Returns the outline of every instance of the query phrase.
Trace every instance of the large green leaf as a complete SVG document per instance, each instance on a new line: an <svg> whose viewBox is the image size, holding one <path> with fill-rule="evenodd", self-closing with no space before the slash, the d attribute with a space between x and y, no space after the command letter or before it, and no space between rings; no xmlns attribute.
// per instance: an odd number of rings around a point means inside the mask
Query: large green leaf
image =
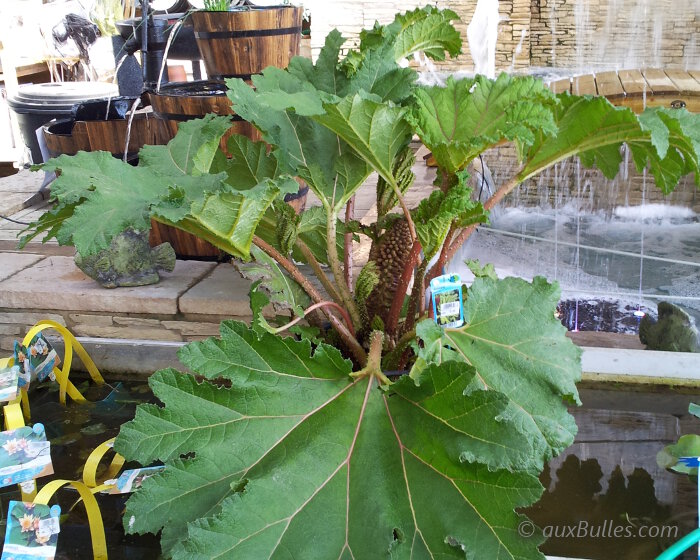
<svg viewBox="0 0 700 560"><path fill-rule="evenodd" d="M258 224L271 204L282 193L298 190L298 184L291 178L275 180L266 180L254 189L247 190L244 194L227 192L211 194L206 194L198 200L192 202L186 216L174 224L182 229L200 236L233 255L248 260L253 237ZM158 214L169 219L167 214Z"/></svg>
<svg viewBox="0 0 700 560"><path fill-rule="evenodd" d="M415 103L409 118L422 141L433 153L440 167L449 173L454 173L464 168L475 157L486 149L504 141L517 141L525 146L535 142L536 131L549 136L557 131L553 118L552 109L556 101L553 95L540 80L527 76L513 76L503 73L494 81L482 76L457 80L450 76L445 87L435 86L418 88L415 94Z"/></svg>
<svg viewBox="0 0 700 560"><path fill-rule="evenodd" d="M460 53L462 42L459 32L454 28L451 22L459 19L456 13L450 10L439 10L431 5L396 15L393 22L387 25L376 23L373 28L361 31L359 50L350 52L343 64L353 70L359 68L370 53L380 53L386 58L396 61L406 58L421 51L434 60L445 60L445 51L454 57Z"/></svg>
<svg viewBox="0 0 700 560"><path fill-rule="evenodd" d="M559 297L558 287L537 276L531 283L515 278L500 280L477 278L469 289L464 308L465 325L457 329L442 329L432 321L420 322L416 331L424 343L418 354L427 362L439 364L452 360L465 361L476 368L476 388L497 390L510 398L510 410L538 453L546 460L559 453L572 443L577 430L573 417L567 412L567 404L578 403L578 394L574 383L580 379L580 351L565 335L565 329L554 315Z"/></svg>
<svg viewBox="0 0 700 560"><path fill-rule="evenodd" d="M416 232L424 252L425 258L430 259L439 251L453 222L460 227L487 222L488 214L479 202L472 200L471 195L471 188L466 185L466 176L463 176L458 183L445 193L439 190L433 191L428 198L423 199L413 213L413 218L416 225Z"/></svg>
<svg viewBox="0 0 700 560"><path fill-rule="evenodd" d="M538 499L542 489L535 474L511 471L533 464L532 448L511 417L507 398L496 391L474 389L476 371L462 361L427 368L418 380L406 376L388 388L378 389L373 376L349 378L350 366L335 349L320 344L312 355L310 343L266 335L260 339L241 323L223 323L222 338L190 344L179 353L184 364L202 376L230 381L230 388L195 382L191 376L167 370L154 374L149 383L164 406L140 405L135 420L123 426L114 448L128 458L147 463L156 459L166 463L165 473L149 478L126 505L125 526L129 532L156 531L165 525L164 542L166 553L177 559L246 558L364 559L483 558L542 559L537 547L541 538L521 539L516 530L524 518L513 511Z"/></svg>
<svg viewBox="0 0 700 560"><path fill-rule="evenodd" d="M254 260L248 263L237 263L237 268L242 276L256 283L256 288L264 290L268 297L263 300L259 309L253 308L254 314L254 325L262 326L267 331L269 326L262 316L262 307L271 302L277 311L289 310L298 317L304 317L304 311L311 303L310 298L299 284L283 271L278 263L257 247L252 247L251 254Z"/></svg>
<svg viewBox="0 0 700 560"><path fill-rule="evenodd" d="M313 120L309 115L323 113L321 93L309 84L303 86L299 79L279 69L269 68L253 78L254 88L240 80L227 80L228 95L234 104L237 113L254 124L262 131L264 139L274 146L274 155L285 168L291 169L308 184L310 188L327 207L334 208L340 205L342 200L347 201L369 175L371 168L358 154L332 131Z"/></svg>
<svg viewBox="0 0 700 560"><path fill-rule="evenodd" d="M658 187L665 192L670 192L676 185L681 176L692 172L696 172L696 181L700 181L700 140L697 132L700 127L700 115L693 115L684 110L670 110L659 108L649 108L638 118L629 108L615 107L603 97L575 97L568 94L558 95L560 103L553 112L559 131L557 135L538 134L537 141L523 150L525 164L518 177L521 182L569 156L578 155L585 166L596 166L609 178L615 178L622 160L621 148L623 143L628 143L637 168L641 170L648 165Z"/></svg>
<svg viewBox="0 0 700 560"><path fill-rule="evenodd" d="M313 116L315 120L334 132L348 144L375 170L390 184L398 186L397 180L393 173L394 162L396 157L410 141L412 134L410 126L404 118L406 109L378 101L376 98L358 93L347 97L335 104L331 103L324 104L326 114ZM347 195L339 200L337 208L345 204Z"/></svg>
<svg viewBox="0 0 700 560"><path fill-rule="evenodd" d="M287 70L299 79L311 83L317 90L336 95L344 95L348 81L347 77L339 67L340 50L345 40L337 29L333 29L326 37L325 42L314 65L308 57L293 57Z"/></svg>
<svg viewBox="0 0 700 560"><path fill-rule="evenodd" d="M175 175L201 175L209 172L219 145L219 141L231 125L231 118L227 116L218 116L211 114L202 119L197 119L180 123L178 133L166 146L156 146L146 145L139 151L139 164L148 168L152 171L166 176Z"/></svg>
<svg viewBox="0 0 700 560"><path fill-rule="evenodd" d="M52 196L57 200L49 235L55 235L60 244L73 244L80 254L87 255L108 247L113 237L128 228L144 231L150 229L150 217L155 214L166 215L171 222L176 223L188 214L192 201L220 189L224 174L208 173L219 140L228 126L228 118L211 115L205 118L182 123L178 135L166 146L147 146L142 149L139 166L135 167L125 163L106 152L80 152L74 156L63 155L51 160L41 167L45 170L59 171L59 176L52 185ZM27 229L38 231L45 229L46 222L37 222Z"/></svg>

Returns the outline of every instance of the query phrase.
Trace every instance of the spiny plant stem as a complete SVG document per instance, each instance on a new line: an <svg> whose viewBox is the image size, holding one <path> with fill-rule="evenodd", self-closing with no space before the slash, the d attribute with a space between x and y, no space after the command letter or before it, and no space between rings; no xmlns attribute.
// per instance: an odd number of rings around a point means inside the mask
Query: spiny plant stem
<svg viewBox="0 0 700 560"><path fill-rule="evenodd" d="M262 239L257 236L253 236L253 243L271 257L277 261L304 290L311 298L314 302L319 303L324 301L321 295L316 289L294 264L277 250ZM338 333L359 364L365 364L367 360L367 356L366 352L340 319L329 311L324 309L324 312L333 327Z"/></svg>
<svg viewBox="0 0 700 560"><path fill-rule="evenodd" d="M350 293L352 293L353 261L353 233L346 231L344 235L344 265L345 281L349 288ZM346 206L345 220L345 224L348 224L354 217L355 194L353 195L348 202Z"/></svg>
<svg viewBox="0 0 700 560"><path fill-rule="evenodd" d="M417 236L414 222L413 221L411 215L404 198L398 186L392 180L391 185L396 195L403 212L409 228L410 235L412 240L417 240Z"/></svg>
<svg viewBox="0 0 700 560"><path fill-rule="evenodd" d="M459 231L454 239L450 239L454 232L452 226L445 240L440 256L427 275L424 284L426 288L430 280L440 275L443 268L452 258L456 252L466 241L475 230L478 224L474 224ZM521 171L519 171L514 175L494 193L494 195L485 202L483 206L485 210L490 210L519 185L521 181L519 176Z"/></svg>
<svg viewBox="0 0 700 560"><path fill-rule="evenodd" d="M331 208L327 208L327 248L329 264L333 273L337 288L343 304L349 312L354 325L358 331L361 327L361 317L353 298L346 283L343 271L339 260L336 242L337 231L336 226L337 217Z"/></svg>
<svg viewBox="0 0 700 560"><path fill-rule="evenodd" d="M352 377L360 379L370 376L374 377L378 380L380 384L388 385L392 382L381 372L381 361L383 346L384 332L374 330L370 335L370 347L366 366L359 371L351 374Z"/></svg>
<svg viewBox="0 0 700 560"><path fill-rule="evenodd" d="M355 332L349 316L346 310L335 302L327 301L324 301L313 304L304 310L305 317L309 313L317 309L324 307L332 307L338 311L343 317L352 336L355 337ZM304 319L304 317L298 317L290 322L274 330L274 333L278 334L285 331Z"/></svg>
<svg viewBox="0 0 700 560"><path fill-rule="evenodd" d="M412 329L405 333L398 341L395 348L385 356L383 365L385 370L392 370L399 369L399 363L404 352L411 342L417 337L414 329Z"/></svg>
<svg viewBox="0 0 700 560"><path fill-rule="evenodd" d="M297 247L306 259L317 277L333 301L342 305L343 301L334 285L326 274L308 246L304 242L297 238L296 243Z"/></svg>
<svg viewBox="0 0 700 560"><path fill-rule="evenodd" d="M424 297L425 291L423 281L429 260L424 259L420 264L415 274L413 288L409 302L407 317L403 329L404 332L410 332L415 326L417 316L423 311L424 305Z"/></svg>
<svg viewBox="0 0 700 560"><path fill-rule="evenodd" d="M486 201L483 206L485 210L490 210L497 204L516 187L520 184L519 175L518 173L496 191L493 196ZM476 229L477 225L475 224L460 231L459 233L450 244L446 256L446 261L450 260L456 252Z"/></svg>

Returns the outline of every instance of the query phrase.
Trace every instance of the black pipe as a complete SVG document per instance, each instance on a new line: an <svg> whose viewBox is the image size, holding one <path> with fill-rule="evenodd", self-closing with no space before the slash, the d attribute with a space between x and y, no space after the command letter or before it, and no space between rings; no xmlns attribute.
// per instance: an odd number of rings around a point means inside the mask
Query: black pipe
<svg viewBox="0 0 700 560"><path fill-rule="evenodd" d="M142 66L142 73L144 84L148 82L147 66L148 40L148 28L152 23L152 17L149 13L149 0L141 0L141 36Z"/></svg>

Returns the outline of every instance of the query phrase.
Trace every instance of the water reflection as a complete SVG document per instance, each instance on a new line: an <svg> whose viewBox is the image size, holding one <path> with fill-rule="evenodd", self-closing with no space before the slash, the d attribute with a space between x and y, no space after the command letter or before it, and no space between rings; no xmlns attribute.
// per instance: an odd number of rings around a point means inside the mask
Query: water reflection
<svg viewBox="0 0 700 560"><path fill-rule="evenodd" d="M580 429L575 444L546 467L541 476L545 491L539 503L524 511L550 538L541 548L544 554L600 560L641 560L654 558L676 540L697 527L697 489L694 479L665 471L656 465L655 454L668 442L675 441L680 434L693 430L693 424L687 413L687 403L699 397L691 395L607 391L597 390L582 390L582 400L587 407L573 411ZM695 558L692 551L682 558Z"/></svg>

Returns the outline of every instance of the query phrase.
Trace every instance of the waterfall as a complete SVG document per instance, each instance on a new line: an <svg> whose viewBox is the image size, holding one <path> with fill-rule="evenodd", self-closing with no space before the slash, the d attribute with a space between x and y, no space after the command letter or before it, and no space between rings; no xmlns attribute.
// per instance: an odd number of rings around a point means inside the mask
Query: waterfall
<svg viewBox="0 0 700 560"><path fill-rule="evenodd" d="M498 5L498 0L478 0L473 17L467 28L468 43L476 74L483 74L490 78L495 78L495 59L499 20Z"/></svg>

